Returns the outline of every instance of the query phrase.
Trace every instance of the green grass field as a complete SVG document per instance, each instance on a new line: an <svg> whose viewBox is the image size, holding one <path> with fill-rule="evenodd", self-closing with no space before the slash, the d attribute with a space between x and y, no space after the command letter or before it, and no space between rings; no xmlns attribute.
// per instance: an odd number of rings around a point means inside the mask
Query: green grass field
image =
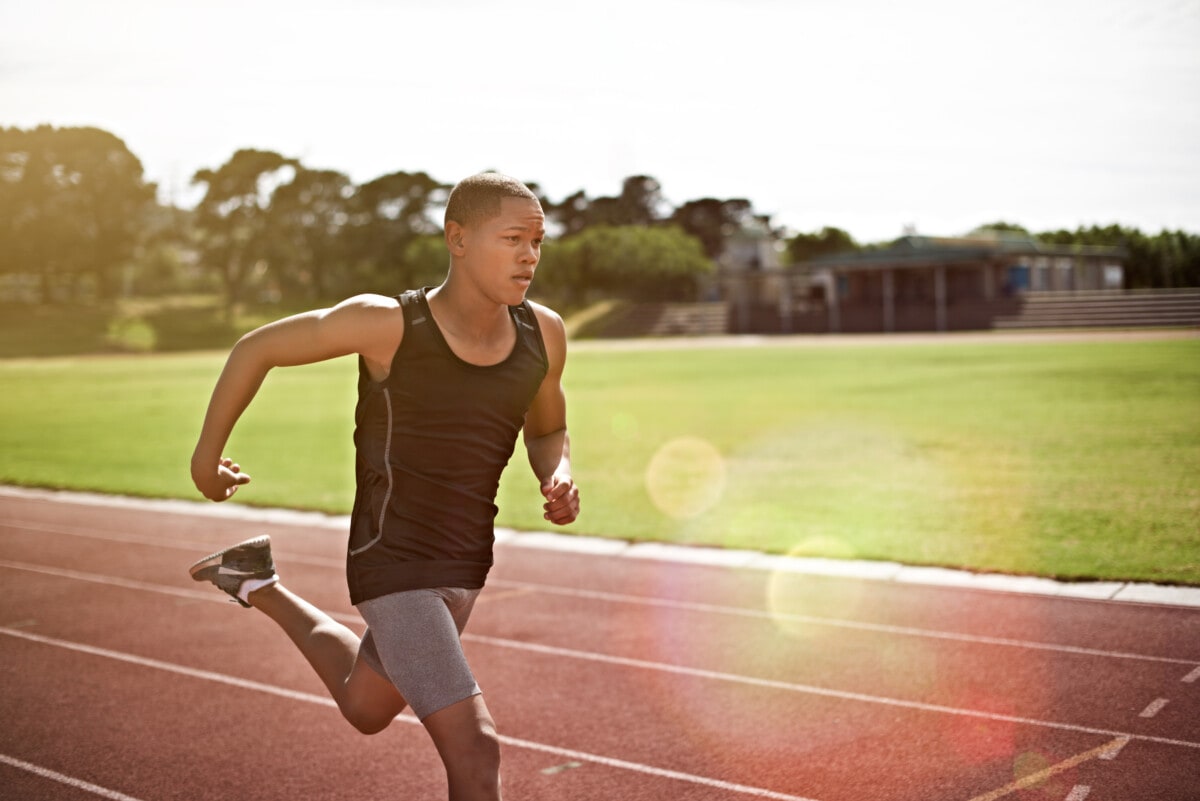
<svg viewBox="0 0 1200 801"><path fill-rule="evenodd" d="M631 539L651 539L810 555L878 559L1060 577L1143 580L1200 584L1200 340L1058 343L956 342L952 337L936 344L875 344L633 349L581 345L573 348L566 377L576 477L585 513L568 531ZM196 499L187 473L190 452L223 354L0 359L0 483ZM227 449L255 479L237 495L240 502L346 512L351 504L354 362L347 359L273 373ZM519 447L500 492L501 525L544 530L537 489Z"/></svg>

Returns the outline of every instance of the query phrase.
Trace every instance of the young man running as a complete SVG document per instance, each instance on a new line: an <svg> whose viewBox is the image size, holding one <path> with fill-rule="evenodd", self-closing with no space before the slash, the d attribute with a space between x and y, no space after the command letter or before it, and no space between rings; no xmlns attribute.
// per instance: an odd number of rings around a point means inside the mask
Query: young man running
<svg viewBox="0 0 1200 801"><path fill-rule="evenodd" d="M542 486L545 520L562 526L579 514L579 495L571 476L562 375L566 351L566 332L558 314L524 299L540 258L545 216L535 195L520 182L489 172L461 181L450 194L445 215L445 239L451 263L444 284L432 290L409 291L395 298L362 294L330 308L289 317L248 333L234 347L213 392L190 468L195 485L211 501L225 501L251 478L222 453L235 423L272 367L306 364L350 354L359 354L358 402L356 412L356 494L346 555L350 597L369 627L362 638L285 588L275 574L267 536L252 539L197 562L190 570L195 580L210 581L245 605L263 611L287 633L322 679L346 719L363 733L381 732L406 705L422 720L444 762L452 800L500 799L499 748L495 727L458 640L491 565L498 481L522 429L532 470Z"/></svg>

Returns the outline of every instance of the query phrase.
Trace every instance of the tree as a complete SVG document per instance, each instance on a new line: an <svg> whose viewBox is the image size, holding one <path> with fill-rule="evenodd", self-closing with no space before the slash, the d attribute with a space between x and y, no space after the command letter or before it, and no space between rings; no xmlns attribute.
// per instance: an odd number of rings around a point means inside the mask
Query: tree
<svg viewBox="0 0 1200 801"><path fill-rule="evenodd" d="M195 270L196 246L198 239L194 229L194 211L172 205L154 204L144 217L138 246L132 258L130 271L123 283L122 293L137 296L167 295L182 292L206 292L212 289L212 280Z"/></svg>
<svg viewBox="0 0 1200 801"><path fill-rule="evenodd" d="M1007 221L997 221L979 226L978 226L969 233L974 234L980 234L988 232L1004 232L1024 234L1030 234L1029 230L1020 224L1005 222Z"/></svg>
<svg viewBox="0 0 1200 801"><path fill-rule="evenodd" d="M146 213L153 207L155 186L144 181L142 165L119 138L105 131L92 127L60 128L40 126L32 130L0 129L0 255L0 272L35 274L39 277L42 302L52 300L57 285L68 291L77 289L80 277L91 276L97 296L107 300L116 294L119 272L136 249Z"/></svg>
<svg viewBox="0 0 1200 801"><path fill-rule="evenodd" d="M202 233L201 250L205 261L219 276L224 290L227 315L240 300L253 270L265 270L270 249L269 213L272 197L277 188L293 175L298 166L297 161L270 151L243 149L234 153L230 160L216 170L202 169L195 174L193 183L206 185L205 195L197 206L195 222Z"/></svg>
<svg viewBox="0 0 1200 801"><path fill-rule="evenodd" d="M653 225L665 216L664 211L667 204L663 197L661 184L654 178L644 175L627 177L623 183L621 195L619 199L623 225Z"/></svg>
<svg viewBox="0 0 1200 801"><path fill-rule="evenodd" d="M588 224L588 211L590 203L584 191L580 190L569 196L559 203L543 203L543 207L549 221L556 225L558 229L557 235L564 238L578 233L586 228Z"/></svg>
<svg viewBox="0 0 1200 801"><path fill-rule="evenodd" d="M1200 235L1179 231L1162 230L1159 234L1150 236L1137 229L1115 225L1082 227L1073 231L1062 229L1038 234L1037 239L1054 244L1121 247L1125 250L1124 279L1126 288L1200 287Z"/></svg>
<svg viewBox="0 0 1200 801"><path fill-rule="evenodd" d="M444 237L440 234L425 234L412 239L405 247L403 257L409 288L439 285L445 278L448 268L449 259Z"/></svg>
<svg viewBox="0 0 1200 801"><path fill-rule="evenodd" d="M549 220L558 226L558 236L565 237L576 234L590 226L601 226L653 225L660 222L667 216L666 211L667 204L662 195L660 182L650 176L641 175L628 177L623 181L621 193L616 196L606 196L589 199L581 189L556 205L542 198L543 207Z"/></svg>
<svg viewBox="0 0 1200 801"><path fill-rule="evenodd" d="M354 187L348 177L338 171L314 170L301 166L296 168L292 181L282 185L274 192L269 209L270 272L285 297L301 297L310 301L330 298L333 294L334 284L345 277L350 255L350 242L347 232L351 216Z"/></svg>
<svg viewBox="0 0 1200 801"><path fill-rule="evenodd" d="M799 263L822 256L861 249L852 236L842 229L826 226L818 232L810 234L798 233L786 242L788 254L793 263Z"/></svg>
<svg viewBox="0 0 1200 801"><path fill-rule="evenodd" d="M690 300L695 298L700 278L714 271L715 265L705 254L698 240L674 226L601 226L590 227L571 238L545 243L536 285L539 289L562 299L569 305L583 304L597 297L614 297L638 300Z"/></svg>
<svg viewBox="0 0 1200 801"><path fill-rule="evenodd" d="M1190 234L1180 230L1176 231L1163 230L1154 240L1156 248L1159 252L1166 286L1175 287L1200 287L1200 235Z"/></svg>
<svg viewBox="0 0 1200 801"><path fill-rule="evenodd" d="M754 218L751 202L743 199L718 200L711 197L697 200L688 201L674 211L669 221L701 241L708 258L715 259L723 252L726 239L735 231Z"/></svg>
<svg viewBox="0 0 1200 801"><path fill-rule="evenodd" d="M440 233L441 227L434 217L435 210L445 204L450 186L435 180L425 173L395 172L378 178L359 187L354 197L352 218L355 254L362 263L362 273L357 277L360 284L356 290L387 291L414 286L422 271L409 263L406 253L408 246L419 238Z"/></svg>

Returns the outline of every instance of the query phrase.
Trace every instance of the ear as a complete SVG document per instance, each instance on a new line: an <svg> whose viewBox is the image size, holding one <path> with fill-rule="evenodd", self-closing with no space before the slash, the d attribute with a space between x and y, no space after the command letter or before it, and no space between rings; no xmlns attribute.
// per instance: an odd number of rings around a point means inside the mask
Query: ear
<svg viewBox="0 0 1200 801"><path fill-rule="evenodd" d="M445 242L450 253L455 256L462 256L465 250L465 230L462 225L454 221L447 221L445 229Z"/></svg>

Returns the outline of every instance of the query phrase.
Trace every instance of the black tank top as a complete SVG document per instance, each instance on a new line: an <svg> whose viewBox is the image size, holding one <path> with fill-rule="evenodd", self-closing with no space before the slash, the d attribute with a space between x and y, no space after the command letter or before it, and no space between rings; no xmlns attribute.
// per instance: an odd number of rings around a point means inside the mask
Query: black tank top
<svg viewBox="0 0 1200 801"><path fill-rule="evenodd" d="M547 371L548 361L538 322L528 302L509 309L517 335L513 350L503 362L489 366L471 365L454 354L436 325L423 288L398 295L405 321L404 335L385 381L374 382L360 357L354 440L356 448L356 496L351 522L347 561L347 574L352 604L399 591L440 587L481 588L493 561L495 502L500 476L511 457L527 411Z"/></svg>

